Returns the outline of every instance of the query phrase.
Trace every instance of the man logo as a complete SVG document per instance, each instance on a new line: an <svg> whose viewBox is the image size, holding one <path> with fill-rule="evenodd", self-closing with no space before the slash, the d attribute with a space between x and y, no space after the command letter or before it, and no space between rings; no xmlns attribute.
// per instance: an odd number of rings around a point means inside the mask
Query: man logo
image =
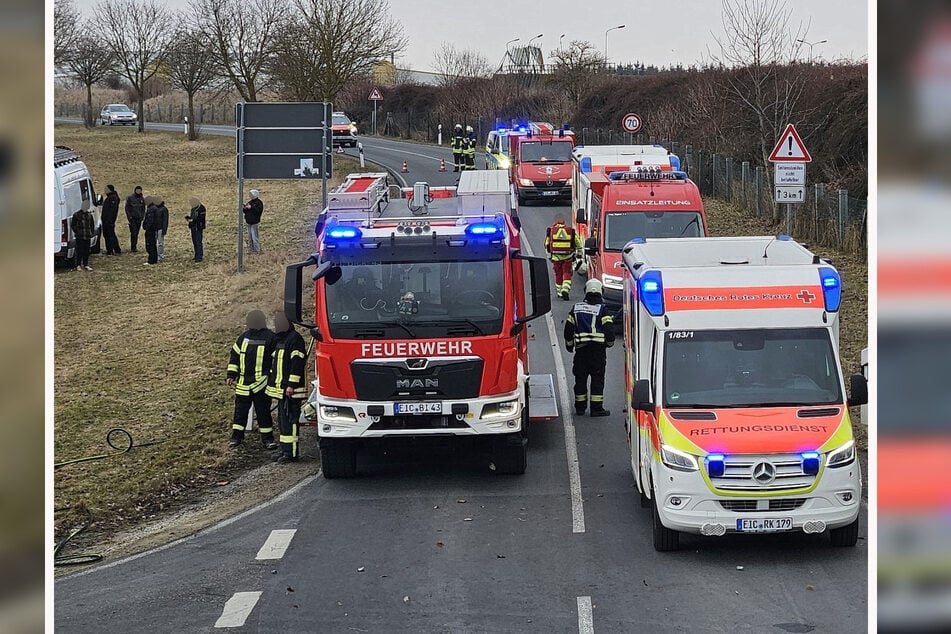
<svg viewBox="0 0 951 634"><path fill-rule="evenodd" d="M774 481L776 476L776 470L773 464L766 462L760 462L754 466L752 474L753 479L762 485L767 485Z"/></svg>
<svg viewBox="0 0 951 634"><path fill-rule="evenodd" d="M428 358L410 358L405 360L405 365L407 369L412 370L423 370L427 368L429 360Z"/></svg>
<svg viewBox="0 0 951 634"><path fill-rule="evenodd" d="M439 387L438 379L432 379L429 378L425 379L400 379L396 381L396 387L399 389L414 389L437 388Z"/></svg>

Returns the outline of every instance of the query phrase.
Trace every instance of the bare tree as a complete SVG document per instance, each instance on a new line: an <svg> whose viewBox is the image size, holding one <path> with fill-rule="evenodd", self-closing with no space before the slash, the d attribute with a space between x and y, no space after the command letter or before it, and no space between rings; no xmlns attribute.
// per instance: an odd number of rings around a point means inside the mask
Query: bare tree
<svg viewBox="0 0 951 634"><path fill-rule="evenodd" d="M443 42L434 54L432 66L437 75L438 85L445 88L452 88L464 79L479 78L485 78L491 76L491 67L486 57L472 49L458 49L451 43Z"/></svg>
<svg viewBox="0 0 951 634"><path fill-rule="evenodd" d="M272 40L272 55L267 70L273 79L275 87L282 98L292 101L322 101L322 92L319 79L324 67L324 62L317 53L317 44L305 19L300 16L295 16L285 21L280 30L280 34Z"/></svg>
<svg viewBox="0 0 951 634"><path fill-rule="evenodd" d="M55 0L54 9L54 64L59 65L65 63L74 47L79 33L80 14L72 0Z"/></svg>
<svg viewBox="0 0 951 634"><path fill-rule="evenodd" d="M582 100L591 90L595 84L599 72L604 68L605 60L603 56L590 42L574 40L565 48L552 51L552 72L548 79L549 84L563 90L575 108L579 107Z"/></svg>
<svg viewBox="0 0 951 634"><path fill-rule="evenodd" d="M306 51L308 70L299 70L298 74L310 73L315 83L315 93L323 100L333 100L337 94L349 81L369 75L374 64L381 59L387 59L404 51L408 43L399 22L390 16L388 0L294 0L302 15L302 24L306 26L306 34L295 34L297 45ZM286 50L294 41L274 45L280 50ZM283 33L280 39L287 40Z"/></svg>
<svg viewBox="0 0 951 634"><path fill-rule="evenodd" d="M227 79L245 102L259 101L259 93L268 83L266 71L272 59L272 41L278 34L288 9L288 3L278 0L193 0L192 8L196 18L196 24L207 39L214 53L214 60L218 73Z"/></svg>
<svg viewBox="0 0 951 634"><path fill-rule="evenodd" d="M181 25L176 31L173 42L166 57L165 68L171 85L184 91L187 96L187 118L188 140L195 140L197 136L194 103L195 94L211 85L218 76L215 70L214 59L214 51L208 47L201 32L191 27L183 20Z"/></svg>
<svg viewBox="0 0 951 634"><path fill-rule="evenodd" d="M774 142L786 124L792 122L806 83L805 69L799 69L795 63L802 45L798 40L806 39L808 25L792 23L792 7L779 0L723 0L722 9L723 34L714 36L720 52L712 56L714 63L734 70L724 74L728 96L751 114L753 126L758 136L759 151L764 165L768 164L768 156Z"/></svg>
<svg viewBox="0 0 951 634"><path fill-rule="evenodd" d="M113 72L115 59L112 52L107 48L101 46L98 41L85 37L77 37L71 47L65 51L65 64L70 75L86 88L86 106L84 114L84 124L88 127L95 126L95 115L92 103L92 86L100 82ZM94 32L94 27L87 23L81 26L79 31L87 33Z"/></svg>
<svg viewBox="0 0 951 634"><path fill-rule="evenodd" d="M144 132L144 91L146 82L158 73L172 38L171 17L164 7L153 0L103 0L95 9L96 18L101 27L102 41L114 57L117 71L128 80L137 97L138 131Z"/></svg>

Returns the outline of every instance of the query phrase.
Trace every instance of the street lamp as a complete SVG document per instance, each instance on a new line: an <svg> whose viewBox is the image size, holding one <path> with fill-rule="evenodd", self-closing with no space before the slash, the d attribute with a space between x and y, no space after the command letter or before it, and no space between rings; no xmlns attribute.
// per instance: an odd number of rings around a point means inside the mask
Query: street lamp
<svg viewBox="0 0 951 634"><path fill-rule="evenodd" d="M511 63L511 56L509 50L510 44L520 41L520 38L515 38L505 43L506 54L503 57L503 63L500 67L500 72L504 64L504 60L507 55Z"/></svg>
<svg viewBox="0 0 951 634"><path fill-rule="evenodd" d="M543 37L543 34L538 34L538 35L530 39L528 43L528 47L531 47L533 41L542 37Z"/></svg>
<svg viewBox="0 0 951 634"><path fill-rule="evenodd" d="M804 39L798 39L795 41L805 44L809 46L810 50L810 58L809 60L811 65L813 62L813 47L818 44L827 43L826 39L814 42L809 42Z"/></svg>
<svg viewBox="0 0 951 634"><path fill-rule="evenodd" d="M562 49L562 41L566 34L561 34L559 38L559 43L558 50L561 51Z"/></svg>
<svg viewBox="0 0 951 634"><path fill-rule="evenodd" d="M607 29L605 32L605 42L604 49L605 61L605 65L607 65L608 59L608 33L611 31L625 28L624 24Z"/></svg>

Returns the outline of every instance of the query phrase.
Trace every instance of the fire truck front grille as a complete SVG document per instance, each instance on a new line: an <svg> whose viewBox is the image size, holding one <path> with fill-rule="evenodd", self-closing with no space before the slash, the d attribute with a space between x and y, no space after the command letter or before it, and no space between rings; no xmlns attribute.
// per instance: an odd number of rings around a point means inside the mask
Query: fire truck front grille
<svg viewBox="0 0 951 634"><path fill-rule="evenodd" d="M727 491L769 491L805 488L813 485L817 475L806 474L803 469L803 458L798 454L768 454L764 455L743 455L727 456L724 461L724 471L722 476L710 477L710 481L717 489Z"/></svg>
<svg viewBox="0 0 951 634"><path fill-rule="evenodd" d="M483 360L478 358L446 359L431 358L427 359L357 360L351 363L351 368L357 399L365 401L392 401L407 398L422 398L438 400L472 399L478 396L483 372Z"/></svg>
<svg viewBox="0 0 951 634"><path fill-rule="evenodd" d="M805 502L806 498L783 498L785 499L765 500L721 500L719 503L722 508L729 511L736 512L777 511L790 511L800 508Z"/></svg>

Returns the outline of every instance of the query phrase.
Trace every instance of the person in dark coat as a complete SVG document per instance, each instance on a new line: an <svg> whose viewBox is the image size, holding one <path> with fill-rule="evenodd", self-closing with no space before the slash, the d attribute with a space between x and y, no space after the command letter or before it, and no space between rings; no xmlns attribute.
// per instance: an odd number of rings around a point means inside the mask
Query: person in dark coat
<svg viewBox="0 0 951 634"><path fill-rule="evenodd" d="M81 208L71 216L70 226L73 233L75 248L76 271L84 268L88 271L94 270L89 266L90 242L95 234L95 221L92 213L85 209Z"/></svg>
<svg viewBox="0 0 951 634"><path fill-rule="evenodd" d="M159 262L164 259L164 239L168 229L169 219L169 211L165 205L164 201L161 197L157 197L158 201L156 207L158 225L158 229L156 235L156 243Z"/></svg>
<svg viewBox="0 0 951 634"><path fill-rule="evenodd" d="M107 187L107 192L102 205L101 215L102 229L102 236L105 243L106 251L106 255L121 255L121 250L115 228L118 216L120 202L120 198L113 185L109 184Z"/></svg>
<svg viewBox="0 0 951 634"><path fill-rule="evenodd" d="M146 205L141 186L136 186L133 192L126 200L125 211L129 225L131 249L132 252L137 252L137 245L139 233L145 213Z"/></svg>
<svg viewBox="0 0 951 634"><path fill-rule="evenodd" d="M253 188L250 192L251 198L243 207L244 213L244 219L248 226L248 233L249 249L251 253L257 254L261 252L259 231L259 226L263 214L264 206L259 196L259 191Z"/></svg>
<svg viewBox="0 0 951 634"><path fill-rule="evenodd" d="M146 265L155 265L158 261L157 236L160 227L157 201L150 196L147 200L144 216L142 222L142 228L145 234L145 241L148 257Z"/></svg>
<svg viewBox="0 0 951 634"><path fill-rule="evenodd" d="M185 217L188 223L191 235L194 251L193 262L201 262L203 259L203 232L206 226L206 208L195 196L190 199L191 208L189 215Z"/></svg>

